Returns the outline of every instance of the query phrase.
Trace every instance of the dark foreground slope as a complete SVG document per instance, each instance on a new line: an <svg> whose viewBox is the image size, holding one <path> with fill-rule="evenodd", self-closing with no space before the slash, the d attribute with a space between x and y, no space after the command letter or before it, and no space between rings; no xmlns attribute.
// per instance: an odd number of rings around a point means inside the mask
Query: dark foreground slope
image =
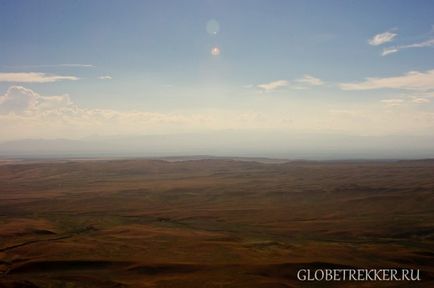
<svg viewBox="0 0 434 288"><path fill-rule="evenodd" d="M204 160L177 162L142 160L117 161L73 161L19 164L11 162L0 165L0 287L270 287L434 287L434 161L373 162L309 162L268 164L244 161ZM422 281L417 283L308 283L296 281L296 273L299 268L341 268L401 267L422 269Z"/></svg>

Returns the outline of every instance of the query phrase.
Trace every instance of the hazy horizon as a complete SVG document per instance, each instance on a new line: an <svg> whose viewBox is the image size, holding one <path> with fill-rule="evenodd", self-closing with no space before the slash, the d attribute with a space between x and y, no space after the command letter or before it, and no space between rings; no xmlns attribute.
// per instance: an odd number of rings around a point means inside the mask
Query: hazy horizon
<svg viewBox="0 0 434 288"><path fill-rule="evenodd" d="M326 160L381 159L418 159L433 158L434 152L432 145L434 137L430 136L414 136L410 137L394 136L358 136L334 134L282 133L278 134L270 131L218 131L207 133L174 134L168 135L92 136L79 139L32 139L18 140L0 143L0 155L10 158L14 156L35 158L52 157L58 158L79 157L151 157L193 156L200 155L214 157L259 157L283 159Z"/></svg>
<svg viewBox="0 0 434 288"><path fill-rule="evenodd" d="M0 1L0 51L0 154L8 154L15 149L6 142L15 141L69 139L87 143L75 148L61 143L46 145L59 152L102 153L129 153L135 155L207 155L303 157L310 158L407 158L434 157L434 65L426 60L434 57L434 4L430 2L389 1L327 2L301 1L170 1L40 1L24 2ZM149 137L155 142L140 145L128 138ZM20 152L40 154L42 150L29 146ZM117 143L112 145L109 139L119 139ZM171 143L164 143L164 136Z"/></svg>

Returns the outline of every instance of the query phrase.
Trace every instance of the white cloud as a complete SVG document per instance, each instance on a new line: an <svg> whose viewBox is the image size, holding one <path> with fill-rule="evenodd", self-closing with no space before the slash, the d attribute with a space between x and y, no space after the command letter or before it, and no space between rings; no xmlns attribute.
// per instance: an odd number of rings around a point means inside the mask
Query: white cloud
<svg viewBox="0 0 434 288"><path fill-rule="evenodd" d="M398 35L396 33L386 32L383 33L381 33L374 36L370 39L368 41L369 44L373 46L378 46L391 41Z"/></svg>
<svg viewBox="0 0 434 288"><path fill-rule="evenodd" d="M324 83L323 81L318 78L315 77L307 74L304 74L302 78L295 80L296 82L309 85L316 86L323 85Z"/></svg>
<svg viewBox="0 0 434 288"><path fill-rule="evenodd" d="M94 68L95 66L91 64L58 64L59 67L73 67L90 68ZM53 66L54 68L54 65Z"/></svg>
<svg viewBox="0 0 434 288"><path fill-rule="evenodd" d="M423 90L430 90L434 89L434 70L430 70L425 72L412 71L400 76L380 78L366 78L366 80L361 82L347 83L342 83L338 86L343 90L367 90L388 88L391 89Z"/></svg>
<svg viewBox="0 0 434 288"><path fill-rule="evenodd" d="M62 67L70 67L75 68L73 67L82 68L94 68L95 66L91 64L42 64L38 65L17 65L13 66L7 65L3 67L16 68L43 68Z"/></svg>
<svg viewBox="0 0 434 288"><path fill-rule="evenodd" d="M390 54L395 53L403 49L420 48L430 47L434 47L434 39L429 39L424 41L406 45L400 45L400 46L384 48L382 54L382 56L385 56Z"/></svg>
<svg viewBox="0 0 434 288"><path fill-rule="evenodd" d="M40 110L49 110L67 107L72 107L73 103L70 98L69 95L62 95L60 96L39 96L38 101L36 108Z"/></svg>
<svg viewBox="0 0 434 288"><path fill-rule="evenodd" d="M112 80L113 78L111 76L107 75L102 75L104 76L99 76L98 79L103 80Z"/></svg>
<svg viewBox="0 0 434 288"><path fill-rule="evenodd" d="M2 67L13 68L19 68L23 69L32 68L54 68L58 67L73 68L94 68L95 66L91 64L41 64L39 65L5 65Z"/></svg>
<svg viewBox="0 0 434 288"><path fill-rule="evenodd" d="M29 72L7 73L0 73L0 82L5 82L28 83L45 83L58 81L65 80L78 80L79 78L75 76L65 76L50 74L35 72Z"/></svg>
<svg viewBox="0 0 434 288"><path fill-rule="evenodd" d="M381 102L388 106L392 107L401 106L405 101L402 99L384 99L379 102Z"/></svg>
<svg viewBox="0 0 434 288"><path fill-rule="evenodd" d="M400 106L407 103L422 104L426 104L431 102L431 99L430 99L423 97L414 96L410 96L405 99L399 98L384 99L380 101L388 106Z"/></svg>
<svg viewBox="0 0 434 288"><path fill-rule="evenodd" d="M434 39L430 39L422 42L406 45L402 46L399 47L404 48L419 48L430 47L434 46Z"/></svg>
<svg viewBox="0 0 434 288"><path fill-rule="evenodd" d="M298 90L305 90L310 89L306 86L291 86L291 89Z"/></svg>
<svg viewBox="0 0 434 288"><path fill-rule="evenodd" d="M403 103L404 101L405 100L401 99L397 98L399 99L384 99L380 101L383 103Z"/></svg>
<svg viewBox="0 0 434 288"><path fill-rule="evenodd" d="M286 80L278 80L276 81L275 81L267 83L257 85L257 87L266 91L271 91L284 87L288 86L289 82Z"/></svg>
<svg viewBox="0 0 434 288"><path fill-rule="evenodd" d="M384 56L395 53L399 51L399 49L395 47L390 47L388 48L384 48L382 54L382 56Z"/></svg>
<svg viewBox="0 0 434 288"><path fill-rule="evenodd" d="M276 90L283 87L292 86L289 88L299 90L304 90L309 88L312 86L319 86L324 84L324 82L320 79L308 74L304 74L301 78L294 80L290 82L286 80L278 80L267 83L257 85L256 87L268 92Z"/></svg>
<svg viewBox="0 0 434 288"><path fill-rule="evenodd" d="M411 102L418 104L423 104L430 103L431 101L430 99L419 97L412 97L411 100Z"/></svg>
<svg viewBox="0 0 434 288"><path fill-rule="evenodd" d="M73 104L68 95L54 96L42 96L35 92L30 89L25 88L21 86L10 86L4 95L0 95L0 113L9 113L20 114L38 111L43 111L67 107L71 107Z"/></svg>
<svg viewBox="0 0 434 288"><path fill-rule="evenodd" d="M35 93L31 90L20 86L12 86L8 88L5 94L0 96L0 113L8 113L12 112L17 113L21 113L25 111L31 110L35 108L39 95Z"/></svg>

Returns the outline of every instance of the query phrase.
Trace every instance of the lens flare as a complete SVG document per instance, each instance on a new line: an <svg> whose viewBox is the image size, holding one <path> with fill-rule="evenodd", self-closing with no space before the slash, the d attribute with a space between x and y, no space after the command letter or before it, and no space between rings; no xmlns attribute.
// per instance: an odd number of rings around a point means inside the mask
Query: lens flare
<svg viewBox="0 0 434 288"><path fill-rule="evenodd" d="M211 35L215 35L219 32L220 28L220 26L218 22L216 20L212 19L213 20L209 20L206 25L206 29L207 33Z"/></svg>
<svg viewBox="0 0 434 288"><path fill-rule="evenodd" d="M221 52L219 48L217 47L215 47L211 49L211 55L215 56L219 56Z"/></svg>

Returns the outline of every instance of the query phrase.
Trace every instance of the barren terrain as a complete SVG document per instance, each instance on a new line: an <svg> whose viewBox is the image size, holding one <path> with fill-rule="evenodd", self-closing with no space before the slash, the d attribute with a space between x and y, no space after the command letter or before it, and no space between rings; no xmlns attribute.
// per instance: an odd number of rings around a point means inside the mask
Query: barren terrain
<svg viewBox="0 0 434 288"><path fill-rule="evenodd" d="M0 166L0 287L262 287L430 287L434 287L434 161L367 161L262 163L253 161L204 159L183 161L143 160L80 160L19 162L3 161ZM412 268L421 270L422 281L415 283L398 282L368 283L343 282L327 283L310 283L297 281L296 274L298 268Z"/></svg>

